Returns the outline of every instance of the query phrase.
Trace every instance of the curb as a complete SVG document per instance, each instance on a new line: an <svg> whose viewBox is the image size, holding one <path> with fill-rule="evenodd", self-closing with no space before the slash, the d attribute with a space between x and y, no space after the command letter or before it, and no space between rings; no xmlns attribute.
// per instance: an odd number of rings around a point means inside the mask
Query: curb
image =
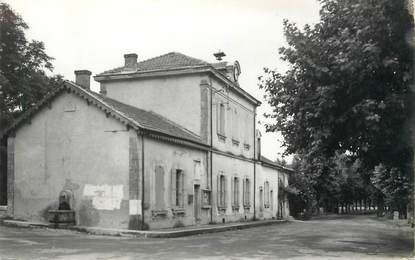
<svg viewBox="0 0 415 260"><path fill-rule="evenodd" d="M131 237L154 238L172 238L196 235L202 234L213 233L235 230L245 229L276 224L288 223L288 220L280 220L258 221L247 223L242 223L232 224L225 226L209 226L191 229L179 230L170 230L162 231L164 230L144 231L139 230L117 229L90 227L78 226L58 227L54 224L45 223L29 222L13 220L3 220L3 225L7 226L25 228L44 228L63 229L81 232L94 235L114 236Z"/></svg>

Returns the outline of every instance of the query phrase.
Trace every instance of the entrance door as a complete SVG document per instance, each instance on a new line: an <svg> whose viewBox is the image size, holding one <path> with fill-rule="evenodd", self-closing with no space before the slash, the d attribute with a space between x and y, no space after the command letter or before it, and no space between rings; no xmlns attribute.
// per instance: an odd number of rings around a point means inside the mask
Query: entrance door
<svg viewBox="0 0 415 260"><path fill-rule="evenodd" d="M200 218L200 185L194 185L194 218L196 223L199 222Z"/></svg>

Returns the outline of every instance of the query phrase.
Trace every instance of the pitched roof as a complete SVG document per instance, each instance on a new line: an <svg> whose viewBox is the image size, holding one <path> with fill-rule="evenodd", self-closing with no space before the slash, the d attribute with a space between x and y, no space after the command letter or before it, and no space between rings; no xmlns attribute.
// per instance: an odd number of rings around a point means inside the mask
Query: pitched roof
<svg viewBox="0 0 415 260"><path fill-rule="evenodd" d="M66 80L63 85L55 89L33 107L26 112L13 123L13 124L0 134L0 139L11 131L17 129L23 123L28 120L45 106L50 104L51 100L65 91L71 92L85 99L90 103L96 106L101 110L123 123L137 129L145 130L169 136L170 137L204 145L198 136L183 128L163 117L153 112L140 109L120 102L101 95L92 91L86 90L74 83Z"/></svg>
<svg viewBox="0 0 415 260"><path fill-rule="evenodd" d="M133 72L160 70L163 70L177 68L181 68L201 66L206 66L211 64L202 60L191 57L178 52L171 52L166 54L156 57L141 61L137 63L137 71ZM115 74L125 72L131 72L131 70L126 69L125 66L120 67L105 71L97 75L102 75Z"/></svg>
<svg viewBox="0 0 415 260"><path fill-rule="evenodd" d="M240 87L238 83L233 81L223 70L227 68L226 62L211 63L182 54L178 52L169 52L169 53L142 61L138 62L136 69L127 68L124 66L105 71L94 76L94 79L99 82L114 79L119 80L125 77L129 79L137 77L148 76L173 75L179 73L192 73L209 72L213 73L216 77L230 85L232 85L237 92L248 99L248 100L257 105L262 103Z"/></svg>
<svg viewBox="0 0 415 260"><path fill-rule="evenodd" d="M116 100L100 95L99 96L103 101L115 110L122 113L129 118L130 118L137 122L139 127L147 130L151 130L157 132L167 134L174 137L177 137L199 143L202 141L198 137L175 123L167 119L162 116L151 111L148 111L122 103Z"/></svg>
<svg viewBox="0 0 415 260"><path fill-rule="evenodd" d="M266 164L280 169L283 170L291 172L295 171L294 170L290 168L286 167L275 162L262 155L260 157L260 161Z"/></svg>

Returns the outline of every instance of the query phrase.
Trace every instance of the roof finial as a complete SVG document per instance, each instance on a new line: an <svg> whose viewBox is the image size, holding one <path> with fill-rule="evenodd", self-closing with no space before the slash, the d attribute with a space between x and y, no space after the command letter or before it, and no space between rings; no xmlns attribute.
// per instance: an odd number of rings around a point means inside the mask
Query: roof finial
<svg viewBox="0 0 415 260"><path fill-rule="evenodd" d="M223 51L219 50L217 50L219 51L213 54L218 61L221 61L223 57L227 56L226 55Z"/></svg>

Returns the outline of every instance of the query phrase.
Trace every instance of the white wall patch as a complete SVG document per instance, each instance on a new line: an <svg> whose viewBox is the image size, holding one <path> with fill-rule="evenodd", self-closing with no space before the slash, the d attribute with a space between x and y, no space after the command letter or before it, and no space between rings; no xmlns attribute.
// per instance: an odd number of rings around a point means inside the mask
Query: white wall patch
<svg viewBox="0 0 415 260"><path fill-rule="evenodd" d="M141 200L129 200L129 214L132 215L139 215L143 214L141 212Z"/></svg>
<svg viewBox="0 0 415 260"><path fill-rule="evenodd" d="M92 203L95 208L99 210L111 210L120 209L123 196L123 185L110 185L106 184L102 185L96 185L86 184L84 187L83 196L87 196L92 197Z"/></svg>

